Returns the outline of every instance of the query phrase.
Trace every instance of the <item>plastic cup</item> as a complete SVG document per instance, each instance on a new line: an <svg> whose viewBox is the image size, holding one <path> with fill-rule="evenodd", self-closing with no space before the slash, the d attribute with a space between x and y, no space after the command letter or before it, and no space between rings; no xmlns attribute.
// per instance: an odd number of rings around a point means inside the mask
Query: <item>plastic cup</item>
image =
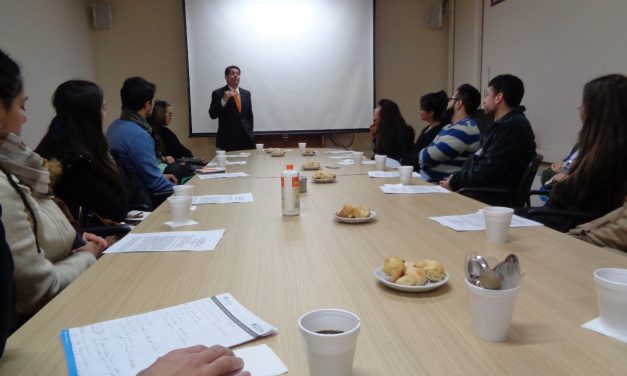
<svg viewBox="0 0 627 376"><path fill-rule="evenodd" d="M174 194L175 196L188 197L193 196L194 185L177 185L175 186L174 187Z"/></svg>
<svg viewBox="0 0 627 376"><path fill-rule="evenodd" d="M300 193L306 193L307 191L307 177L300 177Z"/></svg>
<svg viewBox="0 0 627 376"><path fill-rule="evenodd" d="M502 341L506 338L509 328L513 313L515 301L520 288L520 285L515 288L506 290L494 290L486 289L472 285L465 279L466 286L469 292L470 304L475 334L481 339L492 342L498 342Z"/></svg>
<svg viewBox="0 0 627 376"><path fill-rule="evenodd" d="M221 168L226 168L226 164L227 156L223 154L221 155L216 155L217 166Z"/></svg>
<svg viewBox="0 0 627 376"><path fill-rule="evenodd" d="M356 166L361 166L363 158L363 152L353 152L353 156L354 160Z"/></svg>
<svg viewBox="0 0 627 376"><path fill-rule="evenodd" d="M300 149L301 154L304 153L304 152L306 148L306 143L298 143L299 151Z"/></svg>
<svg viewBox="0 0 627 376"><path fill-rule="evenodd" d="M257 153L263 153L264 151L263 149L264 145L265 144L255 144Z"/></svg>
<svg viewBox="0 0 627 376"><path fill-rule="evenodd" d="M320 309L305 314L299 318L299 328L305 343L310 375L315 376L347 376L352 374L352 369L355 349L360 328L360 319L354 314L345 310L335 309ZM322 334L326 332L335 334Z"/></svg>
<svg viewBox="0 0 627 376"><path fill-rule="evenodd" d="M386 155L375 155L374 157L376 170L379 171L384 171L387 157Z"/></svg>
<svg viewBox="0 0 627 376"><path fill-rule="evenodd" d="M593 271L596 287L599 313L602 326L611 333L627 336L627 269L611 268L604 268Z"/></svg>
<svg viewBox="0 0 627 376"><path fill-rule="evenodd" d="M411 179L413 171L413 166L399 166L398 168L400 179L400 183L403 185L410 185L411 183Z"/></svg>
<svg viewBox="0 0 627 376"><path fill-rule="evenodd" d="M191 208L192 200L190 196L185 197L181 196L171 196L167 199L170 206L172 221L175 226L185 224L188 222Z"/></svg>
<svg viewBox="0 0 627 376"><path fill-rule="evenodd" d="M509 228L511 224L511 220L513 215L513 209L505 207L487 207L482 209L484 215L486 228L486 240L491 243L496 243L501 244L506 242L507 240Z"/></svg>
<svg viewBox="0 0 627 376"><path fill-rule="evenodd" d="M225 155L226 151L224 150L216 150L216 155Z"/></svg>

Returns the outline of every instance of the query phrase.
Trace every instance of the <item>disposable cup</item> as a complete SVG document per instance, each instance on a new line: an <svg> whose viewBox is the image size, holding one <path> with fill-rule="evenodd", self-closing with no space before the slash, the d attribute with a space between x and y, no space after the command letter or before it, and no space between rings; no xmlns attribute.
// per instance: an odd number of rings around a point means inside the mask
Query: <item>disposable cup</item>
<svg viewBox="0 0 627 376"><path fill-rule="evenodd" d="M354 160L356 166L361 166L363 158L363 152L353 152L353 156Z"/></svg>
<svg viewBox="0 0 627 376"><path fill-rule="evenodd" d="M511 220L513 215L513 209L505 207L487 207L482 209L484 215L486 228L485 234L486 236L486 240L491 243L497 243L501 244L506 242L507 240L509 228L511 224Z"/></svg>
<svg viewBox="0 0 627 376"><path fill-rule="evenodd" d="M305 143L298 143L298 146L301 153L303 153L305 151L306 147L307 144Z"/></svg>
<svg viewBox="0 0 627 376"><path fill-rule="evenodd" d="M307 191L307 177L300 177L300 193L306 193Z"/></svg>
<svg viewBox="0 0 627 376"><path fill-rule="evenodd" d="M602 326L607 330L613 333L623 336L627 336L627 269L609 268L604 268L593 271L596 287L599 313Z"/></svg>
<svg viewBox="0 0 627 376"><path fill-rule="evenodd" d="M345 310L335 309L320 309L305 314L299 318L299 328L304 340L310 373L311 376L346 376L351 375L357 338L360 330L360 319L354 314ZM333 333L337 334L323 334L319 332Z"/></svg>
<svg viewBox="0 0 627 376"><path fill-rule="evenodd" d="M413 166L399 166L398 168L400 179L400 183L403 185L410 185L411 183L411 179L413 171Z"/></svg>
<svg viewBox="0 0 627 376"><path fill-rule="evenodd" d="M264 151L264 144L257 144L255 145L256 147L256 151L259 153L263 153Z"/></svg>
<svg viewBox="0 0 627 376"><path fill-rule="evenodd" d="M191 207L192 202L192 198L189 196L185 197L181 196L171 196L167 199L170 206L172 221L174 225L181 225L187 223L189 219L189 215Z"/></svg>
<svg viewBox="0 0 627 376"><path fill-rule="evenodd" d="M221 155L216 155L217 166L221 168L226 168L226 164L227 156L223 154Z"/></svg>
<svg viewBox="0 0 627 376"><path fill-rule="evenodd" d="M226 151L224 150L216 150L216 155L225 155Z"/></svg>
<svg viewBox="0 0 627 376"><path fill-rule="evenodd" d="M186 197L193 196L194 185L177 185L175 186L174 187L174 195L177 196Z"/></svg>
<svg viewBox="0 0 627 376"><path fill-rule="evenodd" d="M374 157L375 163L375 167L377 171L384 171L387 157L386 155L375 155Z"/></svg>
<svg viewBox="0 0 627 376"><path fill-rule="evenodd" d="M473 321L474 331L478 338L492 342L498 342L502 341L506 338L512 318L516 297L519 291L520 285L512 289L504 290L491 290L475 286L471 284L465 279L466 286L469 293L471 313Z"/></svg>

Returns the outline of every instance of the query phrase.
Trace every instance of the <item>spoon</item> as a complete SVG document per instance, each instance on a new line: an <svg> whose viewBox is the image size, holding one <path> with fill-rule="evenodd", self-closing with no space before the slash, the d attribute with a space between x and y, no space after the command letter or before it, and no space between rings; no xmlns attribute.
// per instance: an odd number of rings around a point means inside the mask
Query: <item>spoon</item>
<svg viewBox="0 0 627 376"><path fill-rule="evenodd" d="M500 289L505 290L514 288L518 286L520 279L521 274L520 271L520 267L518 259L515 254L510 254L501 262L495 266L494 271L502 280L502 285L501 283Z"/></svg>
<svg viewBox="0 0 627 376"><path fill-rule="evenodd" d="M479 279L481 287L486 289L497 290L501 289L504 279L497 273L493 270L487 270L482 272Z"/></svg>
<svg viewBox="0 0 627 376"><path fill-rule="evenodd" d="M483 257L479 255L475 255L474 253L468 256L467 261L466 275L469 282L474 285L480 287L481 285L479 280L482 272L489 270L489 266Z"/></svg>

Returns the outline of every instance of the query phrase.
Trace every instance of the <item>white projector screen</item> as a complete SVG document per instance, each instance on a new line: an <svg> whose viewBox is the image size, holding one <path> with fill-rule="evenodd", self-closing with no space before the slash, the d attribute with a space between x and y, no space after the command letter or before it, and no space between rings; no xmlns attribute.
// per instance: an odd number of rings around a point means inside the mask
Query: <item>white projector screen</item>
<svg viewBox="0 0 627 376"><path fill-rule="evenodd" d="M218 120L210 119L208 113L212 91L225 85L224 70L229 64L241 67L240 88L251 90L255 133L279 133L334 132L367 128L371 124L374 97L373 14L373 0L184 0L186 29L190 109L190 135L214 135L218 128Z"/></svg>

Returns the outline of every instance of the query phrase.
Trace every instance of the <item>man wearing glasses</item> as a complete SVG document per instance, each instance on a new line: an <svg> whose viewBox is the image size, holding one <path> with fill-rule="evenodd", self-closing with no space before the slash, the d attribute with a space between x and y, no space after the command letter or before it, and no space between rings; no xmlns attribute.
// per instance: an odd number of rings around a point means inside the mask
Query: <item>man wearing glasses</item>
<svg viewBox="0 0 627 376"><path fill-rule="evenodd" d="M481 100L481 96L478 90L469 84L462 84L449 99L448 107L443 117L451 119L451 123L443 127L432 142L418 153L421 175L425 176L428 180L439 181L446 178L454 172L460 170L466 159L478 149L480 134L476 121L472 117L478 109Z"/></svg>
<svg viewBox="0 0 627 376"><path fill-rule="evenodd" d="M495 120L482 136L479 149L470 157L466 161L461 170L440 181L440 185L450 190L457 190L464 187L476 187L501 188L514 191L529 163L536 155L536 147L534 134L529 122L524 114L525 107L520 105L524 92L523 82L516 76L507 74L495 77L489 82L484 104L486 115L493 115Z"/></svg>

